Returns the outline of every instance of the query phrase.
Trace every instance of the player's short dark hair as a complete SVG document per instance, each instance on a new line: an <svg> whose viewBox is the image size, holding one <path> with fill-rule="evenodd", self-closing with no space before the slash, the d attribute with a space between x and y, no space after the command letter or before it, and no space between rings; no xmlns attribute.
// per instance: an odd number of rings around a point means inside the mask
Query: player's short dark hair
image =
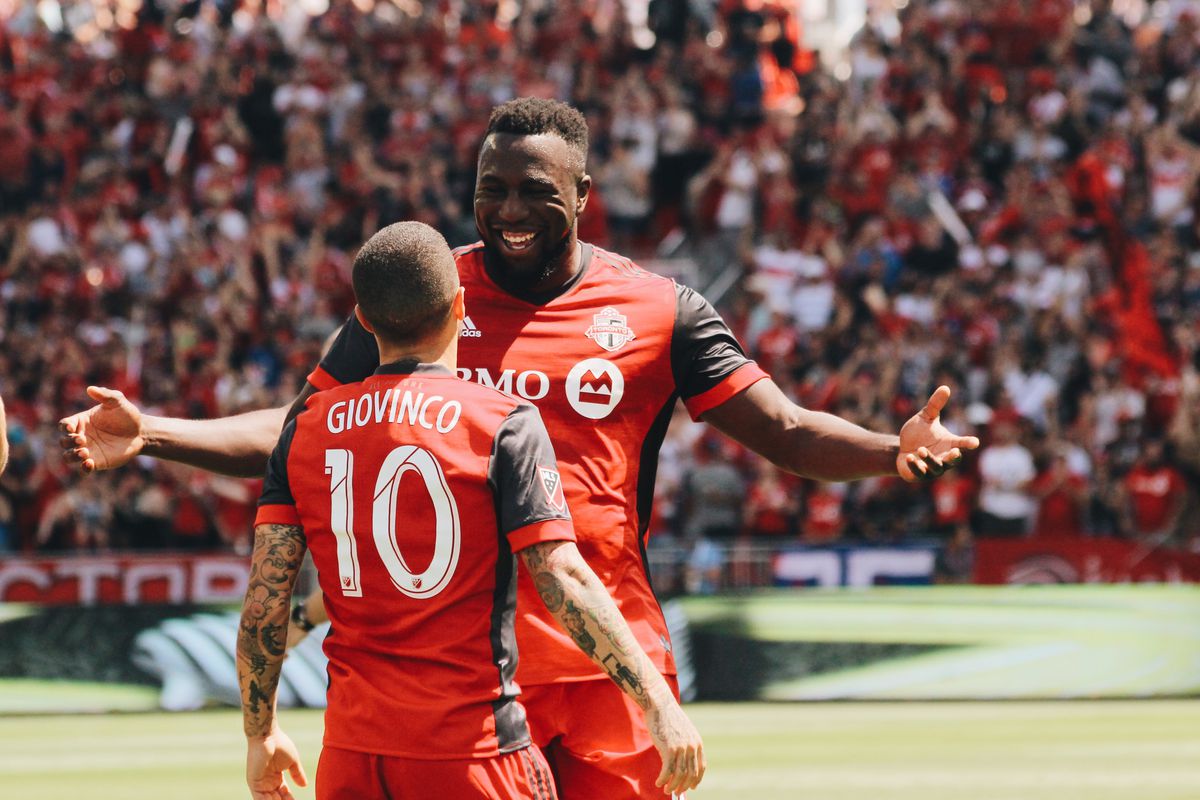
<svg viewBox="0 0 1200 800"><path fill-rule="evenodd" d="M418 341L441 325L448 315L459 285L456 265L450 249L442 235L428 225L409 221L389 225L372 236L359 251L353 262L352 283L361 314L382 338L391 343L404 344Z"/></svg>
<svg viewBox="0 0 1200 800"><path fill-rule="evenodd" d="M494 108L489 119L486 135L497 133L520 135L531 135L548 134L560 137L579 154L578 170L581 175L585 168L589 145L589 134L586 120L580 111L567 103L554 100L532 97L523 97L506 102Z"/></svg>

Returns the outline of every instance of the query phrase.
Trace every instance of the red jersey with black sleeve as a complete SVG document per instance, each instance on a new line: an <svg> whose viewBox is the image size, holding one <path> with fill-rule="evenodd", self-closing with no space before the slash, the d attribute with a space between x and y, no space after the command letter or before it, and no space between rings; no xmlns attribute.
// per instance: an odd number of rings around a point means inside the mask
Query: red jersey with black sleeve
<svg viewBox="0 0 1200 800"><path fill-rule="evenodd" d="M569 283L550 296L519 296L500 287L489 271L482 243L455 251L461 282L466 289L467 316L460 332L458 376L517 395L536 404L553 440L582 555L606 585L645 651L664 674L675 674L667 629L648 577L645 547L658 455L675 402L680 396L696 419L767 375L746 357L733 334L711 305L695 292L599 248L583 244L582 268ZM518 639L523 656L519 679L524 685L606 677L578 649L544 608L528 576L522 571L519 590ZM379 357L373 337L351 316L308 381L320 390L358 379L373 370Z"/></svg>
<svg viewBox="0 0 1200 800"><path fill-rule="evenodd" d="M285 427L269 463L255 524L301 525L317 570L332 629L325 640L329 681L324 743L328 746L383 755L435 760L491 757L529 745L530 739L514 678L517 662L514 623L516 592L515 552L541 541L575 540L552 448L536 407L500 392L462 381L444 367L411 362L384 365L367 379L312 396L303 412Z"/></svg>

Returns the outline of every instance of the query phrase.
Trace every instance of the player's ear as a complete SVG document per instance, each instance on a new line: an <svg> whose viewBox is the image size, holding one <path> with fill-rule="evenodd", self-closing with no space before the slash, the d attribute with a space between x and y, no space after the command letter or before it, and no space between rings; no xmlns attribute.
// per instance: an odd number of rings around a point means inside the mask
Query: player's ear
<svg viewBox="0 0 1200 800"><path fill-rule="evenodd" d="M581 214L586 206L592 182L591 176L585 173L580 178L577 182L577 192L576 215Z"/></svg>
<svg viewBox="0 0 1200 800"><path fill-rule="evenodd" d="M452 311L454 316L457 321L461 321L466 317L465 304L465 287L460 285L452 302Z"/></svg>
<svg viewBox="0 0 1200 800"><path fill-rule="evenodd" d="M355 316L359 322L367 332L374 333L374 329L362 313L360 308L356 303L354 310Z"/></svg>

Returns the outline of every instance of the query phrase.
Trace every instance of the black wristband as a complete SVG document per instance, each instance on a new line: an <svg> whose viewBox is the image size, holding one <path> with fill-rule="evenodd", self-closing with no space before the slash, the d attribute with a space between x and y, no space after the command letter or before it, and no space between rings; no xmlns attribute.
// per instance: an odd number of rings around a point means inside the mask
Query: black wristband
<svg viewBox="0 0 1200 800"><path fill-rule="evenodd" d="M297 625L302 630L307 633L312 631L315 625L308 617L305 611L303 601L294 607L290 615L291 622Z"/></svg>

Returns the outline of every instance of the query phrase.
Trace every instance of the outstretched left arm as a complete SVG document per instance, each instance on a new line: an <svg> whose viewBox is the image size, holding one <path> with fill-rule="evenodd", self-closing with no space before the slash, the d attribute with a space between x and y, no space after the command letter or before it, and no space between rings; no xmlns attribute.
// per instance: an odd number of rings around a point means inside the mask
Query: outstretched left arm
<svg viewBox="0 0 1200 800"><path fill-rule="evenodd" d="M285 653L292 592L306 549L303 529L297 525L263 524L256 527L250 576L238 631L237 666L248 752L247 763L247 781L253 800L290 800L292 796L283 778L283 772L288 771L300 786L307 786L307 780L294 745L278 726L275 711L276 694Z"/></svg>
<svg viewBox="0 0 1200 800"><path fill-rule="evenodd" d="M940 423L940 414L950 396L949 387L939 386L923 409L907 421L898 435L875 433L834 415L804 409L791 402L771 379L763 379L716 407L705 412L700 418L789 473L824 481L847 481L873 476L898 474L907 481L915 481L935 477L959 462L963 451L977 448L980 442L975 436L955 436Z"/></svg>

